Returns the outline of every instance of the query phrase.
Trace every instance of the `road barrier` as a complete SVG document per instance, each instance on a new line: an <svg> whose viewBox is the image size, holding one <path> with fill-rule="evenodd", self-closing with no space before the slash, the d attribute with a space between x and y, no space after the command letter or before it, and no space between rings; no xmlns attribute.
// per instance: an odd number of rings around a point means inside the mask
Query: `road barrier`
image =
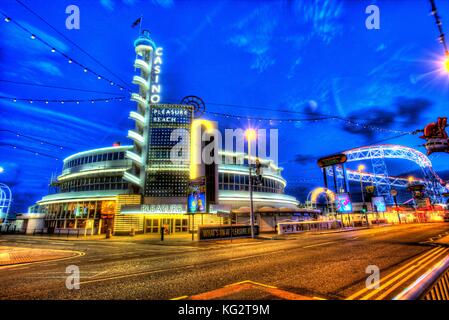
<svg viewBox="0 0 449 320"><path fill-rule="evenodd" d="M304 231L319 230L338 229L343 227L341 220L333 220L331 221L312 221L290 222L283 222L279 223L277 228L278 234L282 234L299 233Z"/></svg>
<svg viewBox="0 0 449 320"><path fill-rule="evenodd" d="M422 275L412 284L401 293L393 299L396 300L449 300L449 256L446 257L434 265L432 268Z"/></svg>

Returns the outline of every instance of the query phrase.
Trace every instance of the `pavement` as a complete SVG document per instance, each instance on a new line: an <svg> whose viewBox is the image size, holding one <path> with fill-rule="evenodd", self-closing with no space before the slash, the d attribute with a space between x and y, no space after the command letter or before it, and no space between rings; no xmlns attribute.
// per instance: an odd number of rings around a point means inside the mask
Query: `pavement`
<svg viewBox="0 0 449 320"><path fill-rule="evenodd" d="M115 237L113 241L82 240L65 241L34 236L6 235L0 236L0 246L79 251L84 254L63 260L45 261L34 264L5 266L0 269L1 299L218 299L391 299L438 261L448 255L449 248L430 242L431 238L442 238L449 230L449 223L426 223L353 230L345 232L318 234L307 233L296 235L289 241L269 241L265 239L237 239L222 241L177 241L160 243L150 240L134 238L130 239ZM67 289L68 266L76 266L80 272L80 289ZM366 281L374 265L380 272L381 286L374 291L366 289Z"/></svg>
<svg viewBox="0 0 449 320"><path fill-rule="evenodd" d="M71 250L40 249L32 248L21 247L5 246L0 246L0 266L6 266L45 261L54 260L58 260L78 256L84 253Z"/></svg>

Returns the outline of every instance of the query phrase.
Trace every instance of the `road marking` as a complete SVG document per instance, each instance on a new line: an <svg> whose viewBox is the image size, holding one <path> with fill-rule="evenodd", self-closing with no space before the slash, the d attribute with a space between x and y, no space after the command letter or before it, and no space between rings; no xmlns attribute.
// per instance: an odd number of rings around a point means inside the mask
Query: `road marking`
<svg viewBox="0 0 449 320"><path fill-rule="evenodd" d="M104 259L101 258L97 259L92 259L88 260L89 262L100 261Z"/></svg>
<svg viewBox="0 0 449 320"><path fill-rule="evenodd" d="M302 247L303 248L308 248L320 246L326 245L328 244L338 242L336 241L329 241L331 242L327 242L315 244Z"/></svg>
<svg viewBox="0 0 449 320"><path fill-rule="evenodd" d="M76 255L71 256L62 258L45 260L41 261L37 261L26 263L16 264L12 265L0 266L0 270L10 269L14 268L15 270L18 267L29 265L40 264L57 261L61 261L71 259L77 258L85 255L85 253L81 251L65 250L59 250L51 249L54 251L70 251L76 254Z"/></svg>
<svg viewBox="0 0 449 320"><path fill-rule="evenodd" d="M28 269L31 267L27 266L25 267L20 267L14 269L16 270L21 270Z"/></svg>
<svg viewBox="0 0 449 320"><path fill-rule="evenodd" d="M449 249L445 249L444 252L441 252L431 259L417 268L417 269L401 280L395 284L389 289L383 293L383 294L376 298L376 300L381 300L388 296L390 294L409 279L420 271L434 261L439 259L442 255L446 254Z"/></svg>
<svg viewBox="0 0 449 320"><path fill-rule="evenodd" d="M129 274L117 275L104 278L89 280L80 282L80 284L86 284L90 283L101 282L110 280L114 280L126 278L130 277L146 275L156 273L167 271L175 271L185 269L192 268L195 266L193 265L187 265L189 266L184 266L176 268L166 269L159 269L147 271L138 272Z"/></svg>
<svg viewBox="0 0 449 320"><path fill-rule="evenodd" d="M250 280L245 280L243 281L242 281L230 284L225 286L226 287L238 285L242 284L246 284L247 283L268 288L272 288L276 289L278 287L274 286L268 285L257 282Z"/></svg>
<svg viewBox="0 0 449 320"><path fill-rule="evenodd" d="M185 296L182 296L170 299L171 300L181 300L189 297L187 295L183 295Z"/></svg>
<svg viewBox="0 0 449 320"><path fill-rule="evenodd" d="M373 290L369 293L361 298L359 299L362 300L366 300L372 297L388 287L395 282L399 280L414 269L419 265L424 262L427 261L440 253L442 248L440 248L434 252L433 253L418 261L417 263L412 265L396 276L392 279L382 285L378 288Z"/></svg>
<svg viewBox="0 0 449 320"><path fill-rule="evenodd" d="M439 250L439 247L436 247L432 249L427 251L423 254L421 254L417 257L411 261L392 272L382 279L384 281L389 279L403 270L407 268L412 265L419 260L433 253L434 252ZM360 296L366 292L370 290L370 289L365 287L357 292L356 292L347 298L345 299L348 300L352 300Z"/></svg>

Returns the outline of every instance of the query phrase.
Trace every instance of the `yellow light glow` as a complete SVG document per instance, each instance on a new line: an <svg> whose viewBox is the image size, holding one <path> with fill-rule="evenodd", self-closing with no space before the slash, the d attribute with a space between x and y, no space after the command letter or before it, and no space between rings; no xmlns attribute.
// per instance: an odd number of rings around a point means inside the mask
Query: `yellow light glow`
<svg viewBox="0 0 449 320"><path fill-rule="evenodd" d="M312 191L311 198L312 203L316 203L317 200L319 195L323 193L324 193L328 196L330 201L333 202L335 201L335 193L330 190L322 187L318 187L320 188L317 188Z"/></svg>
<svg viewBox="0 0 449 320"><path fill-rule="evenodd" d="M443 63L444 67L444 70L449 73L449 56L447 56Z"/></svg>
<svg viewBox="0 0 449 320"><path fill-rule="evenodd" d="M247 140L253 140L255 139L257 135L255 130L253 129L247 129L245 132L245 136Z"/></svg>
<svg viewBox="0 0 449 320"><path fill-rule="evenodd" d="M365 169L365 166L362 164L358 166L358 171L361 172Z"/></svg>
<svg viewBox="0 0 449 320"><path fill-rule="evenodd" d="M413 176L409 176L408 179L409 183L412 183L414 181L414 177Z"/></svg>

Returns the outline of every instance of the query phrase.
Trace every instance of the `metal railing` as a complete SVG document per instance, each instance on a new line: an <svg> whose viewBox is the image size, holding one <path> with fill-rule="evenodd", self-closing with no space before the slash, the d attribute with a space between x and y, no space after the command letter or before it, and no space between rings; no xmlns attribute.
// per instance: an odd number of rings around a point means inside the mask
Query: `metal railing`
<svg viewBox="0 0 449 320"><path fill-rule="evenodd" d="M16 225L0 225L0 234L22 234L25 232L21 229L16 227Z"/></svg>
<svg viewBox="0 0 449 320"><path fill-rule="evenodd" d="M432 267L432 268L422 275L412 284L404 290L404 291L394 298L394 300L449 300L449 256L447 256Z"/></svg>
<svg viewBox="0 0 449 320"><path fill-rule="evenodd" d="M59 229L56 231L52 231L47 228L44 228L40 229L34 229L32 234L33 236L38 235L45 235L43 234L61 237L62 236L68 237L71 236L79 238L80 234L84 236L84 228L83 230L79 229ZM82 231L82 233L79 232Z"/></svg>

